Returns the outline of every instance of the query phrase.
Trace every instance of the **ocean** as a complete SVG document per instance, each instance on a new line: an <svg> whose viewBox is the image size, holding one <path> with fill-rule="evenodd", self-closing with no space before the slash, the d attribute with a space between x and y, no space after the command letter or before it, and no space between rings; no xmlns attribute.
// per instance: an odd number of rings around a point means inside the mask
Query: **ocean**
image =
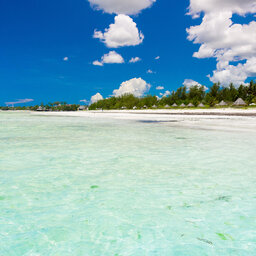
<svg viewBox="0 0 256 256"><path fill-rule="evenodd" d="M246 132L183 127L166 122L142 122L138 120L120 120L99 118L32 115L28 113L0 112L0 255L7 256L47 256L85 255L92 256L151 256L256 255L256 131Z"/></svg>

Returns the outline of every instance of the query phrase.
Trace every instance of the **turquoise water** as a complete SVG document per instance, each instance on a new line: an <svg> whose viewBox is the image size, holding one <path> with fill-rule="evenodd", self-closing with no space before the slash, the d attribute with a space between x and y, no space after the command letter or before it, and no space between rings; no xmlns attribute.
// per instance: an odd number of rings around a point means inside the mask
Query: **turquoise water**
<svg viewBox="0 0 256 256"><path fill-rule="evenodd" d="M28 114L0 113L0 256L28 255L32 256L47 255L129 256L214 255L256 255L256 133L246 133L172 127L172 124L148 123L129 121L95 119L76 117L56 117L32 116Z"/></svg>

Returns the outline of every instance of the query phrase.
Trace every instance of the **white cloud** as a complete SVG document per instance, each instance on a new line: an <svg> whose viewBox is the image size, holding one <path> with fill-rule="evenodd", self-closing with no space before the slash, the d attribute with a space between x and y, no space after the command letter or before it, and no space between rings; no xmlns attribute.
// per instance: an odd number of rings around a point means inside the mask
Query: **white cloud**
<svg viewBox="0 0 256 256"><path fill-rule="evenodd" d="M95 30L94 33L93 37L96 38L100 39L107 47L111 48L115 48L127 46L133 46L141 44L144 38L144 35L140 32L138 30L137 25L133 20L133 19L126 15L121 14L117 16L116 15L114 24L112 24L103 32Z"/></svg>
<svg viewBox="0 0 256 256"><path fill-rule="evenodd" d="M12 102L5 102L6 105L12 105L26 103L32 102L35 100L33 99L19 99L19 100Z"/></svg>
<svg viewBox="0 0 256 256"><path fill-rule="evenodd" d="M154 60L159 60L160 58L160 56L158 56L154 58L156 59Z"/></svg>
<svg viewBox="0 0 256 256"><path fill-rule="evenodd" d="M70 59L68 57L64 57L63 59L64 61L68 61Z"/></svg>
<svg viewBox="0 0 256 256"><path fill-rule="evenodd" d="M156 90L164 90L164 87L162 86L158 86L157 85Z"/></svg>
<svg viewBox="0 0 256 256"><path fill-rule="evenodd" d="M148 68L147 73L150 74L157 73L155 72L150 69L149 70Z"/></svg>
<svg viewBox="0 0 256 256"><path fill-rule="evenodd" d="M96 94L91 97L90 104L96 103L97 102L101 100L103 100L103 96L99 93Z"/></svg>
<svg viewBox="0 0 256 256"><path fill-rule="evenodd" d="M130 63L135 63L141 61L141 58L137 57L132 57L129 62Z"/></svg>
<svg viewBox="0 0 256 256"><path fill-rule="evenodd" d="M105 12L112 14L112 13L121 14L133 15L138 13L144 9L151 7L151 5L157 0L88 0L93 8L97 9L98 10L102 10Z"/></svg>
<svg viewBox="0 0 256 256"><path fill-rule="evenodd" d="M201 87L203 86L205 91L209 89L210 88L208 88L205 86L204 86L201 84L191 79L185 79L183 83L184 87L185 85L188 90L192 87L198 86L196 87Z"/></svg>
<svg viewBox="0 0 256 256"><path fill-rule="evenodd" d="M165 97L169 96L170 94L171 96L171 92L167 90L168 91L163 92L165 93L160 93L160 96Z"/></svg>
<svg viewBox="0 0 256 256"><path fill-rule="evenodd" d="M123 82L119 88L113 91L113 95L116 97L126 94L132 94L137 97L141 97L142 96L150 89L151 85L147 83L141 78L133 78L133 79Z"/></svg>
<svg viewBox="0 0 256 256"><path fill-rule="evenodd" d="M102 56L101 61L99 61L97 60L93 62L93 65L99 66L103 66L105 64L119 64L124 63L124 60L122 56L116 52L114 51L110 51L109 53Z"/></svg>
<svg viewBox="0 0 256 256"><path fill-rule="evenodd" d="M224 85L228 85L231 81L236 85L244 83L247 78L255 74L256 68L255 62L256 52L256 23L255 21L245 24L234 23L232 20L234 14L245 15L248 13L256 13L256 4L255 0L206 0L191 0L190 7L190 14L197 18L202 12L204 15L201 24L197 26L193 26L188 29L188 39L197 44L201 45L198 52L195 52L193 56L197 58L216 58L217 62L217 68L209 78L213 82L220 82ZM237 62L237 65L231 65L230 62Z"/></svg>
<svg viewBox="0 0 256 256"><path fill-rule="evenodd" d="M79 101L82 102L86 104L87 103L89 102L85 99Z"/></svg>
<svg viewBox="0 0 256 256"><path fill-rule="evenodd" d="M97 60L96 59L93 63L93 65L98 66L103 66L103 63Z"/></svg>

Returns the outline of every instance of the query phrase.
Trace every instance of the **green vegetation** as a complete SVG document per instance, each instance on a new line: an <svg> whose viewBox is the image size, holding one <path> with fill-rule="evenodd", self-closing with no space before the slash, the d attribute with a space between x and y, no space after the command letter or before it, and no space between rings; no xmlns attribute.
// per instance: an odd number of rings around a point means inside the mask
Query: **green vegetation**
<svg viewBox="0 0 256 256"><path fill-rule="evenodd" d="M229 87L223 87L219 84L215 84L206 92L204 86L195 86L188 89L184 86L179 88L171 93L170 95L159 98L156 96L148 95L144 97L136 97L132 94L128 94L118 97L110 97L110 98L101 100L89 106L89 110L93 110L102 109L106 110L125 109L138 109L153 108L151 109L160 108L166 108L173 107L171 108L186 107L199 107L203 108L216 107L220 102L224 101L228 106L232 106L235 101L239 98L246 102L247 105L256 104L256 82L251 81L249 85L247 86L242 85L237 88L231 83ZM17 107L7 107L9 106L0 107L0 110L21 110L44 111L72 111L83 110L87 108L87 106L82 106L74 104L68 104L65 102L56 101L56 102L45 104L41 103L41 105Z"/></svg>
<svg viewBox="0 0 256 256"><path fill-rule="evenodd" d="M89 110L103 109L107 110L114 109L133 109L134 107L139 109L146 108L162 108L176 104L179 106L182 104L188 105L191 102L194 106L198 106L201 102L207 107L212 107L224 100L228 105L232 105L238 98L242 98L247 104L256 103L256 83L252 81L249 86L241 85L238 89L232 84L228 87L223 87L219 84L214 84L206 94L204 87L195 86L188 89L184 86L177 89L177 91L173 91L171 95L158 99L157 96L148 95L144 97L140 98L134 96L130 94L125 95L118 97L113 97L106 99L101 100L89 106Z"/></svg>

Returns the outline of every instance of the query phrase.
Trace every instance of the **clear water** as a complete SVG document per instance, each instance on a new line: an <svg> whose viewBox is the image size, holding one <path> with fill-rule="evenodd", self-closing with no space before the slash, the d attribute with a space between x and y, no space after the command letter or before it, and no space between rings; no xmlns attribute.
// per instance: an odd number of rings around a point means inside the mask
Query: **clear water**
<svg viewBox="0 0 256 256"><path fill-rule="evenodd" d="M194 129L174 127L170 124L144 123L132 121L105 120L84 118L32 116L28 114L0 113L0 256L40 255L137 256L148 256L241 255L256 255L256 140L255 133L245 133Z"/></svg>

